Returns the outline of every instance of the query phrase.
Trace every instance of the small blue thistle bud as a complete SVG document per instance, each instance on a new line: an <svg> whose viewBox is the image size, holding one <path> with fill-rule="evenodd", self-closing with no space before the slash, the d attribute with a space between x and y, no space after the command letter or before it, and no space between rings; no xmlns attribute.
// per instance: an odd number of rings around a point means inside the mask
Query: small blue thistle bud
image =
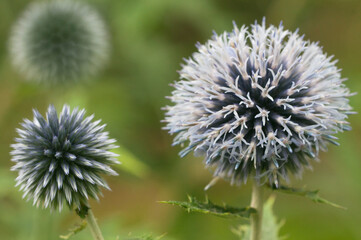
<svg viewBox="0 0 361 240"><path fill-rule="evenodd" d="M44 81L62 82L82 78L95 73L103 66L108 54L108 38L104 23L95 11L83 3L77 1L61 0L55 0L53 1L32 3L14 26L10 40L10 51L14 65L18 69L24 73L26 77L33 80Z"/></svg>
<svg viewBox="0 0 361 240"><path fill-rule="evenodd" d="M17 184L24 193L23 198L27 197L28 200L33 199L33 204L37 206L41 205L46 208L56 209L57 207L61 212L64 202L71 208L74 206L79 208L86 205L89 196L98 200L98 194L101 194L100 187L110 189L104 179L100 176L101 174L112 175L118 175L110 166L119 163L116 158L118 155L108 151L116 147L114 139L109 139L108 132L104 132L105 124L100 126L100 120L96 121L92 121L94 115L84 118L85 110L79 110L76 108L71 112L69 106L64 105L59 117L54 106L50 105L48 109L45 119L37 110L33 110L34 120L32 121L25 119L22 124L22 129L17 129L19 137L14 140L18 143L12 145L12 161L16 163L11 170L18 171Z"/></svg>
<svg viewBox="0 0 361 240"><path fill-rule="evenodd" d="M340 70L335 65L337 61L324 53L318 44L305 41L302 36L284 29L281 23L279 27L271 26L266 28L265 19L261 25L256 23L249 29L243 25L240 29L235 25L232 32L226 32L220 35L215 34L205 45L197 44L198 51L190 59L186 60L180 73L181 80L174 84L175 89L170 98L174 105L166 107L166 128L172 134L176 134L173 145L189 143L180 153L182 157L192 151L204 155L206 165L215 169L214 175L238 184L246 181L251 174L259 181L268 179L273 184L278 185L279 176L287 180L290 173L300 176L304 167L310 167L310 159L316 159L320 150L326 151L328 143L336 143L333 135L337 132L350 129L347 117L352 113L348 98L351 94L340 75Z"/></svg>

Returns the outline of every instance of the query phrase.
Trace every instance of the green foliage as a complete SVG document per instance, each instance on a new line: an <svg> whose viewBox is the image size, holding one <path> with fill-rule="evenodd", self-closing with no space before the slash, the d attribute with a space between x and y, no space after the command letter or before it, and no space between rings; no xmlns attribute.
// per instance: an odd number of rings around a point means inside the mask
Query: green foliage
<svg viewBox="0 0 361 240"><path fill-rule="evenodd" d="M75 225L73 228L69 229L69 233L65 235L60 235L60 238L63 239L68 239L77 233L81 231L86 228L87 224L87 222L88 221L84 220L80 223Z"/></svg>
<svg viewBox="0 0 361 240"><path fill-rule="evenodd" d="M185 209L189 212L197 212L207 214L209 214L221 217L225 217L230 218L230 217L243 218L249 218L250 214L256 212L256 210L250 207L241 208L237 208L228 206L225 204L222 206L216 205L206 198L205 202L202 202L191 196L188 196L188 202L172 201L161 201L161 203L164 203L179 206Z"/></svg>
<svg viewBox="0 0 361 240"><path fill-rule="evenodd" d="M125 240L160 240L165 236L163 235L156 237L153 236L149 234L146 234L141 236L135 237L126 238Z"/></svg>
<svg viewBox="0 0 361 240"><path fill-rule="evenodd" d="M265 203L264 205L262 223L262 240L281 240L285 238L279 236L279 231L283 224L283 222L281 222L277 221L277 219L274 215L273 210L272 210L275 199L275 197L271 196ZM250 240L250 226L248 225L241 225L237 228L232 230L236 235L240 237L241 240Z"/></svg>
<svg viewBox="0 0 361 240"><path fill-rule="evenodd" d="M300 196L308 198L314 202L317 203L326 204L337 208L346 209L346 208L342 206L327 200L319 196L318 192L320 191L318 190L310 190L293 188L285 186L281 186L277 188L270 186L272 190L284 193L289 194Z"/></svg>

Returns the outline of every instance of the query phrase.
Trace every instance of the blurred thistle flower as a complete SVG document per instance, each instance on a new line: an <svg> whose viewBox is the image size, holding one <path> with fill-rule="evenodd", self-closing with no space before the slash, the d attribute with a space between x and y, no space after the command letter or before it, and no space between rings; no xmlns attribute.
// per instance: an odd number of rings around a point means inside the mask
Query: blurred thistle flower
<svg viewBox="0 0 361 240"><path fill-rule="evenodd" d="M108 38L104 23L96 12L85 4L76 1L62 0L55 0L53 1L32 3L14 26L10 40L10 52L15 67L21 71L30 79L45 81L61 82L81 78L96 73L106 60L108 53Z"/></svg>
<svg viewBox="0 0 361 240"><path fill-rule="evenodd" d="M333 134L345 130L350 130L349 124L346 120L348 114L352 114L348 99L352 95L343 83L339 70L335 65L336 61L326 55L318 44L303 40L303 37L284 29L281 23L279 27L271 26L266 29L265 19L261 25L256 22L249 31L244 25L239 29L235 24L232 32L226 32L221 35L215 34L205 45L197 44L198 52L194 53L192 58L188 59L180 72L181 81L174 83L175 89L170 98L174 105L166 107L166 128L172 134L176 134L173 145L189 143L180 153L181 158L193 150L196 155L205 155L205 165L215 168L214 176L221 177L230 180L232 184L246 182L250 174L259 181L268 179L272 184L278 185L279 176L287 180L290 173L300 176L304 167L310 167L310 159L316 159L320 150L325 151L329 142L336 144Z"/></svg>
<svg viewBox="0 0 361 240"><path fill-rule="evenodd" d="M34 120L32 121L25 119L22 125L22 129L16 129L20 137L15 139L17 143L12 145L13 151L11 152L12 160L16 165L12 167L12 171L18 171L17 184L24 193L23 198L27 197L28 200L33 199L33 204L39 206L41 203L44 208L50 207L52 209L58 208L61 212L64 200L71 209L74 205L79 208L86 204L89 196L98 200L98 194L101 194L100 187L109 188L105 180L99 174L114 175L118 175L109 165L120 163L115 159L118 155L108 151L116 147L114 139L109 139L108 132L104 131L105 125L99 125L100 120L92 122L94 115L84 118L85 110L78 110L76 107L71 113L69 106L64 105L59 117L58 116L55 108L51 105L48 109L45 119L37 110L33 110Z"/></svg>

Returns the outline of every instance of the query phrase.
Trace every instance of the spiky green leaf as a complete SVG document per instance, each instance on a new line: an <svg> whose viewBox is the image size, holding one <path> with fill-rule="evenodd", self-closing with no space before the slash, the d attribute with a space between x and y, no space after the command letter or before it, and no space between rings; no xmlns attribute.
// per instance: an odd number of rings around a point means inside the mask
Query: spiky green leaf
<svg viewBox="0 0 361 240"><path fill-rule="evenodd" d="M79 232L86 228L87 224L87 222L88 221L84 220L80 223L76 224L73 228L69 229L69 233L66 235L60 235L60 238L63 239L68 239Z"/></svg>
<svg viewBox="0 0 361 240"><path fill-rule="evenodd" d="M124 240L161 240L164 236L166 234L164 234L160 236L155 237L150 234L145 234L145 235L134 237L127 238Z"/></svg>
<svg viewBox="0 0 361 240"><path fill-rule="evenodd" d="M230 218L228 217L245 218L249 218L250 214L256 212L255 208L247 207L241 208L231 207L224 204L221 206L214 204L207 198L204 202L198 200L194 197L190 196L188 196L188 200L187 202L175 201L161 201L161 203L164 203L174 205L181 207L185 209L189 212L197 212L207 214L209 214L221 217L225 217Z"/></svg>
<svg viewBox="0 0 361 240"><path fill-rule="evenodd" d="M337 208L346 209L346 208L342 206L327 200L319 196L319 190L309 190L303 189L305 188L300 189L284 186L280 186L277 188L273 187L275 186L270 186L271 189L279 192L289 194L306 197L316 203L326 204Z"/></svg>

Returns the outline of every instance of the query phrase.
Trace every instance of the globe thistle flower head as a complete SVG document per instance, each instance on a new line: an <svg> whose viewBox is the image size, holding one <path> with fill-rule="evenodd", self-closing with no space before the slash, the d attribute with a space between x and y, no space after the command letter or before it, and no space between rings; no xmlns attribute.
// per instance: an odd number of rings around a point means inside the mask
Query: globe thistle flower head
<svg viewBox="0 0 361 240"><path fill-rule="evenodd" d="M41 205L46 208L56 209L57 207L60 212L65 202L71 209L74 206L79 208L87 203L88 198L91 197L98 200L98 194L101 194L101 187L111 190L101 175L118 175L110 166L118 163L116 158L118 155L110 152L111 149L116 148L114 139L110 139L107 132L104 131L105 125L100 125L100 120L96 121L92 121L93 115L84 118L85 110L79 110L76 107L72 112L68 105L64 105L59 117L53 105L48 108L45 119L37 110L33 110L34 116L33 122L27 119L21 124L22 128L17 130L19 137L15 139L16 143L12 145L12 161L16 163L11 169L18 172L18 176L16 179L17 184L24 193L23 198L33 199L33 204L37 206Z"/></svg>
<svg viewBox="0 0 361 240"><path fill-rule="evenodd" d="M255 23L249 28L245 26L238 28L235 24L233 31L214 36L203 45L197 44L198 51L191 58L186 60L180 72L180 81L174 83L174 90L170 98L174 105L166 107L165 129L175 135L174 144L189 144L179 154L183 156L192 151L197 155L205 155L205 164L214 169L214 175L238 184L246 181L251 174L261 183L267 179L273 184L278 185L279 177L287 180L290 173L300 176L303 169L310 166L310 159L316 159L320 150L326 150L328 143L336 143L334 133L350 129L347 118L352 112L347 98L352 95L345 86L332 56L327 56L318 44L306 41L296 32L285 30L282 25L266 27L265 20L261 24Z"/></svg>
<svg viewBox="0 0 361 240"><path fill-rule="evenodd" d="M40 81L61 82L82 78L95 73L100 69L106 60L108 49L108 38L104 23L96 12L85 4L76 1L62 0L55 0L47 2L40 2L32 3L15 25L10 40L10 51L14 66L25 74L27 78Z"/></svg>

